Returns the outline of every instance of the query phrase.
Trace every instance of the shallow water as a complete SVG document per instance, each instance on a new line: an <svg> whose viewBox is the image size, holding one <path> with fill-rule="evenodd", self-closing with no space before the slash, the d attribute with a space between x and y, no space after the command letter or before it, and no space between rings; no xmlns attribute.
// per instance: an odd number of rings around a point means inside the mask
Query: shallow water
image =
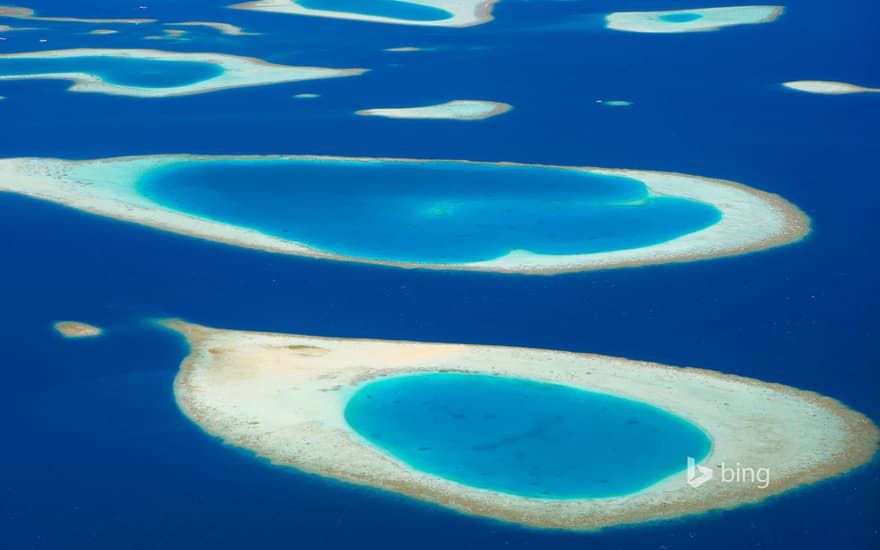
<svg viewBox="0 0 880 550"><path fill-rule="evenodd" d="M404 19L414 21L436 21L450 18L451 14L445 10L424 5L408 3L400 0L372 0L366 2L362 0L297 0L297 4L310 9L319 10L325 10Z"/></svg>
<svg viewBox="0 0 880 550"><path fill-rule="evenodd" d="M612 497L636 492L684 469L683 457L705 458L712 446L707 436L696 426L655 407L617 397L563 386L519 379L470 374L434 373L392 377L371 381L359 389L346 405L345 419L365 439L419 470L468 485L531 498L558 499Z"/></svg>
<svg viewBox="0 0 880 550"><path fill-rule="evenodd" d="M223 68L211 63L187 61L176 61L96 56L49 59L0 59L0 75L27 75L51 73L68 73L75 72L95 75L110 83L120 85L158 88L184 86L218 76L223 73Z"/></svg>
<svg viewBox="0 0 880 550"><path fill-rule="evenodd" d="M404 163L343 161L273 160L193 162L156 169L143 177L138 189L154 201L180 210L308 244L319 249L357 257L383 260L442 263L488 260L518 249L549 254L587 253L639 247L662 242L706 227L720 220L720 212L712 206L690 200L649 195L643 183L629 178L591 174L573 170L452 163Z"/></svg>

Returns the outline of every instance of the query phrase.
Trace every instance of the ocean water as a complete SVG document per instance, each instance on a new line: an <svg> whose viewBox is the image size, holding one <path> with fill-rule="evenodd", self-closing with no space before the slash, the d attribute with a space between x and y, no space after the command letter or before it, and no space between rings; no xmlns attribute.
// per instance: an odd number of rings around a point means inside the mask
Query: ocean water
<svg viewBox="0 0 880 550"><path fill-rule="evenodd" d="M172 61L148 59L132 59L97 56L83 56L58 59L0 59L0 76L11 76L53 73L84 73L94 75L110 83L118 85L152 87L157 88L182 86L191 84L221 75L223 71L222 67L210 63L186 61Z"/></svg>
<svg viewBox="0 0 880 550"><path fill-rule="evenodd" d="M408 163L298 160L228 161L192 161L153 169L140 177L138 191L160 204L189 213L304 243L322 250L362 258L430 263L464 262L494 259L519 248L545 254L574 254L632 248L663 242L707 227L720 220L720 211L708 204L673 197L649 195L644 184L634 179L557 169L453 163Z"/></svg>
<svg viewBox="0 0 880 550"><path fill-rule="evenodd" d="M127 2L42 0L31 4L45 15L227 21L264 34L260 37L226 37L204 30L187 42L160 42L163 48L255 56L279 63L374 68L365 76L154 100L67 93L64 82L0 82L0 149L3 155L90 158L150 153L299 154L469 159L668 170L734 180L785 196L814 218L814 232L806 241L778 250L705 262L543 277L402 270L265 254L158 232L11 195L0 195L0 406L4 452L0 454L0 533L3 548L245 548L336 547L530 549L874 549L880 544L880 469L875 462L852 474L733 511L590 534L537 531L459 515L440 508L271 466L206 436L177 411L170 386L186 345L143 319L174 315L221 327L335 336L514 345L583 351L720 370L821 392L880 420L878 352L878 246L876 164L880 115L876 95L820 96L783 90L778 82L815 78L877 85L877 4L866 0L802 0L774 23L665 36L603 31L601 14L624 9L690 9L694 3L600 0L563 2L502 0L491 24L462 29L422 28L229 10L218 0ZM0 24L40 27L44 30L2 33L2 53L78 47L156 47L156 27L118 25L119 35L86 36L96 26L0 19ZM509 101L514 111L482 122L393 120L353 115L353 111L378 105L439 103L456 97ZM105 326L101 339L72 341L54 335L49 323L69 317ZM632 100L627 109L605 109L596 99ZM433 50L391 54L382 49L410 45ZM319 99L297 103L292 94L321 93Z"/></svg>
<svg viewBox="0 0 880 550"><path fill-rule="evenodd" d="M472 486L527 497L545 499L600 498L632 494L682 470L682 455L701 460L711 451L711 441L697 426L653 406L609 395L521 379L457 373L434 373L397 376L379 379L361 386L345 406L345 420L363 437L386 452L421 471Z"/></svg>

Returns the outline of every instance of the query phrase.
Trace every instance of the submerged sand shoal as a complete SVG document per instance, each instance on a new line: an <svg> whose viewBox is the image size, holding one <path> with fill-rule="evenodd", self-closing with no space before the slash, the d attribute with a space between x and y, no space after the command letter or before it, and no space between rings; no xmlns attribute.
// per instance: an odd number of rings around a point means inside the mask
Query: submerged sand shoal
<svg viewBox="0 0 880 550"><path fill-rule="evenodd" d="M356 115L367 116L375 116L400 119L415 119L430 120L434 119L463 120L484 120L510 111L513 107L509 104L501 102L478 100L453 100L444 103L425 106L390 108L375 108L356 111Z"/></svg>
<svg viewBox="0 0 880 550"><path fill-rule="evenodd" d="M844 82L811 80L805 80L801 81L791 81L781 84L787 88L803 92L828 95L837 95L859 93L880 93L880 88L872 88Z"/></svg>
<svg viewBox="0 0 880 550"><path fill-rule="evenodd" d="M57 79L74 81L69 91L107 94L146 98L157 98L207 93L226 89L267 85L319 79L355 76L365 73L367 69L342 69L277 65L259 59L218 53L196 53L141 49L78 48L72 49L8 54L0 54L0 59L58 59L82 57L106 57L111 58L208 63L222 68L222 74L186 85L163 87L134 86L111 83L94 74L82 72L64 72L0 76L1 80Z"/></svg>
<svg viewBox="0 0 880 550"><path fill-rule="evenodd" d="M355 20L369 22L423 26L458 27L467 27L487 23L493 19L492 12L494 4L502 0L399 0L403 3L440 9L446 11L450 16L444 19L432 20L419 20L377 15L372 15L342 11L313 9L302 6L295 0L256 0L228 6L229 8L265 12Z"/></svg>
<svg viewBox="0 0 880 550"><path fill-rule="evenodd" d="M550 166L545 168L581 171L594 174L628 177L641 181L652 195L677 197L702 202L716 207L721 213L720 221L706 228L664 242L642 247L584 254L553 255L517 249L496 258L464 263L417 263L352 257L315 248L305 243L282 238L255 230L181 212L153 201L137 191L137 182L141 175L153 169L190 161L223 160L295 160L418 163L432 162L510 166L541 166L510 163L479 163L464 161L298 156L225 156L156 155L137 157L122 157L89 161L73 161L45 158L0 159L0 191L7 191L57 203L88 212L208 240L270 252L399 267L510 273L547 274L691 261L742 254L793 243L805 237L810 231L810 219L795 206L781 197L734 182L675 173L637 170Z"/></svg>
<svg viewBox="0 0 880 550"><path fill-rule="evenodd" d="M53 323L53 327L58 333L67 338L82 338L99 336L103 333L103 329L87 323L75 321L58 321Z"/></svg>
<svg viewBox="0 0 880 550"><path fill-rule="evenodd" d="M658 11L624 12L617 12L606 15L606 27L613 30L646 33L671 33L716 31L726 27L741 25L768 23L775 21L785 10L784 6L760 5L738 6ZM666 19L674 16L694 16L693 19L677 21Z"/></svg>
<svg viewBox="0 0 880 550"><path fill-rule="evenodd" d="M185 335L191 351L182 364L174 385L175 397L182 411L208 433L277 464L349 483L390 491L466 513L535 527L586 530L666 519L747 505L807 484L841 474L870 461L878 448L878 429L868 418L827 397L785 386L699 369L673 367L606 356L520 348L331 338L212 329L179 321L167 321L162 324ZM611 498L558 500L523 497L472 487L416 470L359 436L344 420L344 406L361 385L377 378L421 372L452 372L490 374L565 385L652 404L699 426L712 440L712 451L700 464L716 471L723 464L770 469L770 484L764 489L753 483L727 483L714 479L695 489L685 482L686 457L682 455L682 471L634 494Z"/></svg>
<svg viewBox="0 0 880 550"><path fill-rule="evenodd" d="M0 6L0 17L4 17L25 20L55 22L64 22L94 24L133 24L154 23L156 19L136 18L118 18L114 19L102 18L88 18L68 17L46 16L38 16L33 8L14 6Z"/></svg>

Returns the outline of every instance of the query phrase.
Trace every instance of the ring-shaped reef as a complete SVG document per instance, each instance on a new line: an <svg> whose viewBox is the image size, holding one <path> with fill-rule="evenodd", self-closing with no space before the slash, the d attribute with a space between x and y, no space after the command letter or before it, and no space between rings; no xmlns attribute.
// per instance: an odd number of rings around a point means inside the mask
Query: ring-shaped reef
<svg viewBox="0 0 880 550"><path fill-rule="evenodd" d="M201 238L273 252L395 266L522 273L553 273L695 260L743 253L794 242L809 233L809 219L785 199L732 182L665 172L458 161L292 156L231 157L158 155L85 161L49 159L0 159L0 188L98 214Z"/></svg>
<svg viewBox="0 0 880 550"><path fill-rule="evenodd" d="M852 470L873 459L880 435L872 420L830 398L779 384L692 368L681 368L606 356L521 348L333 338L213 329L173 320L162 324L185 335L190 349L174 381L175 398L183 413L207 433L279 465L345 482L400 494L469 514L541 528L585 530L668 519L743 506ZM725 468L742 472L734 482L720 474ZM719 473L706 481L707 471Z"/></svg>
<svg viewBox="0 0 880 550"><path fill-rule="evenodd" d="M276 13L322 17L381 23L424 26L465 27L486 23L492 20L492 7L501 0L256 0L228 6L237 9Z"/></svg>
<svg viewBox="0 0 880 550"><path fill-rule="evenodd" d="M257 59L217 53L190 53L140 49L68 49L0 55L0 80L52 79L73 81L68 91L98 93L146 98L156 98L207 93L225 89L256 86L320 79L356 76L364 73L367 69L341 69L277 65Z"/></svg>
<svg viewBox="0 0 880 550"><path fill-rule="evenodd" d="M784 11L784 7L768 5L754 5L750 6L736 6L679 10L631 12L617 12L606 15L606 27L613 30L646 33L674 33L716 31L726 27L774 22Z"/></svg>

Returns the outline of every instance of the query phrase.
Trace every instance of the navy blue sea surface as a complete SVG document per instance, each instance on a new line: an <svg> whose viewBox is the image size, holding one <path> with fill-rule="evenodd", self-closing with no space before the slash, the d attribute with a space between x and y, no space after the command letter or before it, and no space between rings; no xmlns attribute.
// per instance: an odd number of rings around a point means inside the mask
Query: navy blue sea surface
<svg viewBox="0 0 880 550"><path fill-rule="evenodd" d="M464 484L521 496L547 499L600 498L632 494L680 471L682 455L701 460L710 453L711 441L697 426L653 406L604 394L584 391L565 386L513 378L457 373L435 373L398 376L375 380L358 389L345 406L345 420L363 437L416 469Z"/></svg>
<svg viewBox="0 0 880 550"><path fill-rule="evenodd" d="M345 161L268 160L190 162L152 170L142 177L138 188L146 197L175 209L311 245L321 250L370 259L445 263L494 259L519 248L545 254L574 254L633 248L658 243L708 227L720 219L720 212L710 205L680 198L649 195L643 183L633 179L557 169L453 163L396 163Z"/></svg>
<svg viewBox="0 0 880 550"><path fill-rule="evenodd" d="M0 532L3 548L246 548L335 547L529 549L874 549L880 544L880 470L875 463L850 475L735 511L593 534L534 531L474 518L383 493L337 484L266 464L206 436L178 412L170 387L186 348L179 338L144 323L148 316L177 316L220 327L338 336L527 346L583 351L720 370L822 392L880 420L878 352L878 245L876 165L880 108L875 95L819 96L783 90L781 81L816 78L877 85L877 3L866 0L798 1L775 23L680 35L648 35L601 30L601 13L629 9L688 9L693 3L602 0L564 2L504 0L495 7L495 22L465 29L406 27L222 9L228 1L211 0L130 2L42 0L32 5L42 14L228 21L265 34L260 37L223 37L204 29L191 42L162 42L167 49L247 54L280 63L374 68L364 76L155 100L66 93L66 82L0 82L3 156L101 157L150 153L296 154L465 159L671 170L739 181L786 196L814 218L814 234L803 243L763 253L698 263L542 277L430 272L318 261L238 249L138 227L15 196L0 195L0 410L3 414L0 497ZM119 35L87 36L93 26L0 19L2 25L43 27L42 31L2 32L3 53L74 47L142 47L158 27L118 25ZM390 120L351 114L378 105L437 103L456 98L483 98L515 104L508 114L476 123ZM50 322L71 317L107 327L106 335L95 340L65 341L51 331ZM632 107L608 109L596 99L628 99ZM382 49L411 45L435 50L391 54ZM322 94L308 103L290 99L303 91Z"/></svg>
<svg viewBox="0 0 880 550"><path fill-rule="evenodd" d="M0 59L0 76L33 75L51 73L82 73L94 75L112 84L161 88L188 85L221 75L224 71L218 65L202 62L107 57L101 56L84 56L56 59Z"/></svg>

